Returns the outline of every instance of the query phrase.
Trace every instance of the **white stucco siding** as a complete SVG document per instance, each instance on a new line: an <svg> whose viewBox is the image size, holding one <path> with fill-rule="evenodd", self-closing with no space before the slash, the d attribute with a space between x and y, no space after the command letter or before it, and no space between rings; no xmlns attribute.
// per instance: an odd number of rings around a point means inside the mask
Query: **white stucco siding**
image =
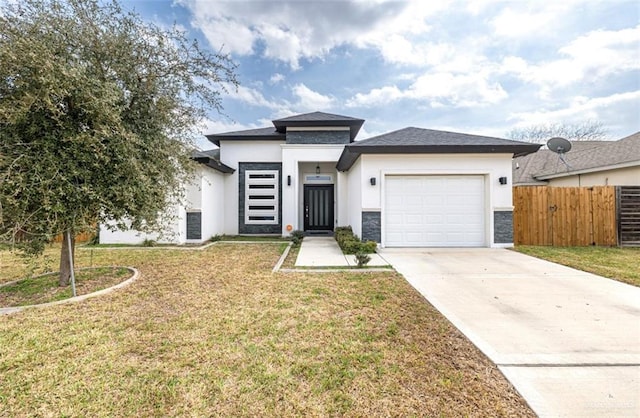
<svg viewBox="0 0 640 418"><path fill-rule="evenodd" d="M347 192L348 217L347 222L339 226L351 226L354 233L358 236L362 235L361 225L362 221L362 207L363 187L364 177L362 169L362 160L360 157L347 173L347 180L348 194Z"/></svg>
<svg viewBox="0 0 640 418"><path fill-rule="evenodd" d="M198 174L191 185L187 189L187 198L185 216L186 217L186 212L197 211L201 213L201 240L186 240L186 218L184 224L184 240L187 242L202 242L207 240L213 236L218 235L223 233L223 227L224 205L223 199L224 187L224 174L216 170L203 166L198 170Z"/></svg>
<svg viewBox="0 0 640 418"><path fill-rule="evenodd" d="M240 162L282 162L282 156L281 145L285 141L268 141L250 140L224 141L220 141L220 161L230 167L236 170L233 174L226 175L224 181L224 192L223 196L224 208L224 220L223 233L230 235L238 235L238 217L239 209L238 205L239 193L239 174L238 170Z"/></svg>
<svg viewBox="0 0 640 418"><path fill-rule="evenodd" d="M364 155L360 156L361 172L357 183L350 177L349 187L360 187L361 193L361 211L380 211L382 220L382 234L384 238L385 211L384 204L385 177L393 175L431 175L435 176L452 175L480 175L484 177L485 236L486 246L494 246L494 223L493 215L494 211L509 211L513 209L512 202L511 154L409 154L387 155ZM355 207L350 205L351 224L355 231L359 231L361 227L361 219L355 219ZM499 177L507 177L507 184L502 186L499 182ZM369 181L371 177L376 177L376 185L372 186Z"/></svg>
<svg viewBox="0 0 640 418"><path fill-rule="evenodd" d="M146 233L131 229L110 231L105 224L100 226L100 242L107 244L140 244L147 240L151 240L161 243L183 244L187 242L202 242L217 234L221 234L223 226L222 218L223 208L223 201L221 197L224 190L224 174L207 167L201 166L197 170L191 182L185 186L185 198L184 205L170 205L167 212L171 218L167 221L163 233ZM187 240L186 227L186 213L193 211L201 211L201 240Z"/></svg>
<svg viewBox="0 0 640 418"><path fill-rule="evenodd" d="M344 145L304 144L281 144L282 168L282 236L288 236L287 225L291 225L293 229L304 229L304 220L301 214L302 210L303 177L306 165L303 163L309 163L312 170L318 163L323 173L328 173L334 176L336 199L340 199L341 192L340 185L336 181L335 165L341 155ZM340 222L340 211L337 202L334 212L336 222ZM291 185L287 183L288 176L291 176Z"/></svg>
<svg viewBox="0 0 640 418"><path fill-rule="evenodd" d="M141 244L146 240L151 240L156 242L165 244L172 243L184 243L185 233L181 230L180 223L184 221L184 210L176 205L172 205L167 211L175 215L172 220L165 222L164 232L162 234L154 233L146 233L131 229L119 230L120 229L112 230L102 223L100 226L100 232L99 239L101 244ZM107 224L113 227L114 223Z"/></svg>
<svg viewBox="0 0 640 418"><path fill-rule="evenodd" d="M362 163L361 185L362 189L362 206L363 210L372 209L381 210L383 184L385 175L412 175L432 175L479 174L487 176L487 191L490 197L487 201L491 208L512 208L511 154L409 154L387 155L364 155L360 156ZM499 177L507 177L507 185L499 185ZM377 186L371 186L369 182L371 177L377 178Z"/></svg>

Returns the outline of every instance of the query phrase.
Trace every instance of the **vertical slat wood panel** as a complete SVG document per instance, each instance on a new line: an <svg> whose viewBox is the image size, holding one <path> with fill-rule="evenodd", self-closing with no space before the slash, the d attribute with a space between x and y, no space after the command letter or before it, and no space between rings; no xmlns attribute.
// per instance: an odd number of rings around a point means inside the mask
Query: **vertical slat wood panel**
<svg viewBox="0 0 640 418"><path fill-rule="evenodd" d="M514 217L514 244L519 245L579 246L592 245L617 246L616 201L615 188L611 186L585 187L558 187L537 186L533 187L515 187L513 191Z"/></svg>

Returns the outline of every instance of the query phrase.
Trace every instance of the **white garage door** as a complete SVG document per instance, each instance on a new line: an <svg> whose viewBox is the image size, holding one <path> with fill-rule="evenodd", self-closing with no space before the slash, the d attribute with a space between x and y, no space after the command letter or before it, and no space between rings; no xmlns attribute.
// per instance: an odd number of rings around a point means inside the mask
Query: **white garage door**
<svg viewBox="0 0 640 418"><path fill-rule="evenodd" d="M485 246L485 229L484 176L386 176L385 181L385 246L392 247L472 247Z"/></svg>

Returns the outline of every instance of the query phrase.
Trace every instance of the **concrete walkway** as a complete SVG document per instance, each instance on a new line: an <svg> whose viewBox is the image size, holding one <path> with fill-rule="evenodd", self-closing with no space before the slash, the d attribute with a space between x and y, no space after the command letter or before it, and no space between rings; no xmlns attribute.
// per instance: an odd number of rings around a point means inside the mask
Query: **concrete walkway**
<svg viewBox="0 0 640 418"><path fill-rule="evenodd" d="M408 249L381 249L381 255L500 368L537 414L542 417L640 417L640 288L618 282L504 249Z"/></svg>
<svg viewBox="0 0 640 418"><path fill-rule="evenodd" d="M348 267L357 265L354 255L344 255L342 251L333 237L318 237L308 236L303 239L295 264L296 267ZM390 264L378 254L370 254L371 260L366 266L370 267L386 266Z"/></svg>

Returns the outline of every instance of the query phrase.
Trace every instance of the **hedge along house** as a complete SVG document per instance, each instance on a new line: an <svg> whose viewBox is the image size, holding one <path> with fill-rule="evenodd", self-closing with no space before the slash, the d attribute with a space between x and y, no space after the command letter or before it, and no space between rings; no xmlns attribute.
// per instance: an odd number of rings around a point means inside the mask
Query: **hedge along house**
<svg viewBox="0 0 640 418"><path fill-rule="evenodd" d="M216 231L202 229L200 236L203 241L216 234L270 234L286 236L293 230L303 230L310 234L331 232L337 226L351 225L357 235L385 246L468 247L512 246L511 162L513 157L537 151L540 145L489 137L415 128L408 128L360 141L354 141L365 120L319 112L273 120L273 127L207 135L208 139L219 147L219 154L211 157L225 168L207 188L201 187L201 202L214 196L218 210L211 210L203 204L199 211L202 225L211 217L217 218ZM186 216L181 229L188 230ZM185 208L185 213L193 213L194 208Z"/></svg>

